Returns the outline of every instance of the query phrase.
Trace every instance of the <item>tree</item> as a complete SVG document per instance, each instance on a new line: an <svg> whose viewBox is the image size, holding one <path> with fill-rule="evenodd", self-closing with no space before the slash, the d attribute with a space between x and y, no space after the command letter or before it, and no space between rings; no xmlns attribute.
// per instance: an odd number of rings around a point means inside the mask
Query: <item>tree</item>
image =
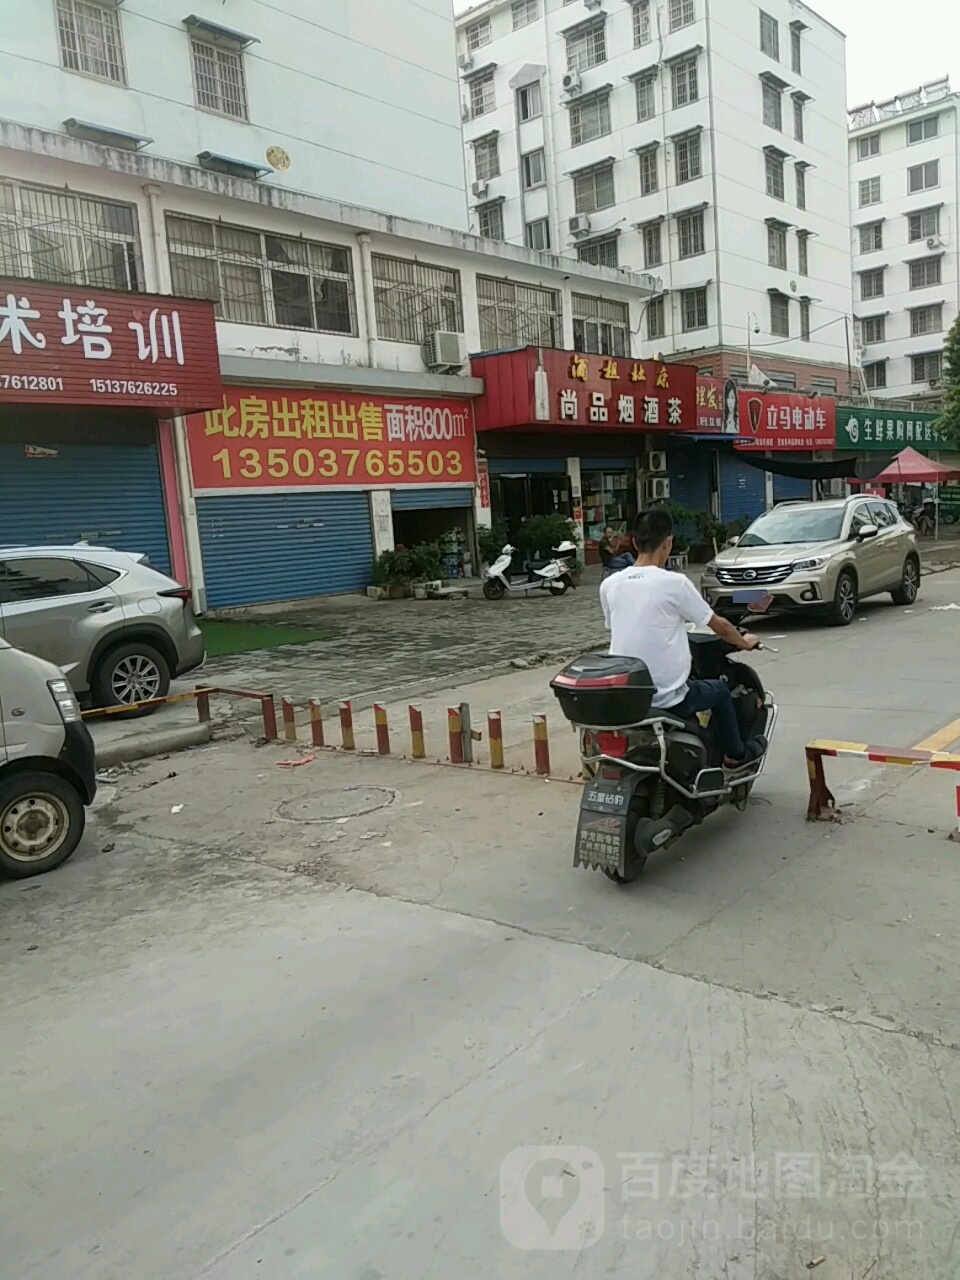
<svg viewBox="0 0 960 1280"><path fill-rule="evenodd" d="M943 391L943 411L937 425L942 434L950 440L956 448L960 450L960 317L957 318L948 335L944 346Z"/></svg>

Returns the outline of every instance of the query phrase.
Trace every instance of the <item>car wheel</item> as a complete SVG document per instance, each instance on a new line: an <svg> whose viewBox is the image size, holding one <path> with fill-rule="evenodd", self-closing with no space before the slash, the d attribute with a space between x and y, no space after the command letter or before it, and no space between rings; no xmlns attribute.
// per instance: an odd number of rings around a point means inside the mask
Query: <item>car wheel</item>
<svg viewBox="0 0 960 1280"><path fill-rule="evenodd" d="M858 586L856 577L852 570L846 569L840 573L837 581L829 616L831 624L837 626L847 626L851 624L856 614L858 603Z"/></svg>
<svg viewBox="0 0 960 1280"><path fill-rule="evenodd" d="M920 568L919 563L915 557L911 556L905 561L900 586L891 593L894 604L901 606L912 605L916 600L919 592L920 578Z"/></svg>
<svg viewBox="0 0 960 1280"><path fill-rule="evenodd" d="M91 683L91 689L94 705L101 707L118 707L164 697L170 689L170 668L161 653L148 644L132 641L115 647L101 658ZM131 717L150 714L157 708L151 707L142 709L133 708L129 713Z"/></svg>
<svg viewBox="0 0 960 1280"><path fill-rule="evenodd" d="M80 796L71 784L54 774L24 772L13 774L0 782L0 871L13 878L25 878L53 870L69 858L79 843L85 827L85 812Z"/></svg>

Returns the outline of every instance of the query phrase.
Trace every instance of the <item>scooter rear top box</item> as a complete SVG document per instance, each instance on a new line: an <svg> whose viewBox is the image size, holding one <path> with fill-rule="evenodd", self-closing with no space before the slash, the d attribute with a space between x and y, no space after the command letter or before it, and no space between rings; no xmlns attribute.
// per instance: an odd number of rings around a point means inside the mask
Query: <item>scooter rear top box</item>
<svg viewBox="0 0 960 1280"><path fill-rule="evenodd" d="M587 654L574 660L555 677L551 685L565 717L574 724L599 728L615 728L638 723L649 717L656 689L646 665L638 659L613 655Z"/></svg>

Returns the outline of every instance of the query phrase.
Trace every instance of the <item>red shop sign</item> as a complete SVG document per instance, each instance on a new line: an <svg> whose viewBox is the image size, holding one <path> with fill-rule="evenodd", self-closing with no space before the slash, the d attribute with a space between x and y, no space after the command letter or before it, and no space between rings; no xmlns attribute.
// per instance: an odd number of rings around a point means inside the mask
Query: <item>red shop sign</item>
<svg viewBox="0 0 960 1280"><path fill-rule="evenodd" d="M0 279L0 403L150 407L165 415L204 408L219 401L222 389L213 303L162 296L125 293L88 286L63 286L16 279Z"/></svg>
<svg viewBox="0 0 960 1280"><path fill-rule="evenodd" d="M833 450L836 446L836 403L834 399L787 393L766 393L740 389L740 434L735 443L736 450Z"/></svg>
<svg viewBox="0 0 960 1280"><path fill-rule="evenodd" d="M413 486L473 484L476 479L475 439L472 408L466 400L400 398L316 390L303 391L227 388L220 408L186 419L195 489L208 492L317 488L389 488Z"/></svg>

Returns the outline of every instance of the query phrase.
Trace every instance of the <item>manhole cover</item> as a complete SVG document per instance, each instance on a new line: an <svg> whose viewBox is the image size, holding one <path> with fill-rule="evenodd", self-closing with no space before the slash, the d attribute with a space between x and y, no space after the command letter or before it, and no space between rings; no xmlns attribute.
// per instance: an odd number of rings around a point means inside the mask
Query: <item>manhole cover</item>
<svg viewBox="0 0 960 1280"><path fill-rule="evenodd" d="M284 802L278 809L278 816L286 820L303 823L335 821L341 818L360 816L389 806L397 799L397 793L391 789L373 786L360 786L322 792L300 799Z"/></svg>

